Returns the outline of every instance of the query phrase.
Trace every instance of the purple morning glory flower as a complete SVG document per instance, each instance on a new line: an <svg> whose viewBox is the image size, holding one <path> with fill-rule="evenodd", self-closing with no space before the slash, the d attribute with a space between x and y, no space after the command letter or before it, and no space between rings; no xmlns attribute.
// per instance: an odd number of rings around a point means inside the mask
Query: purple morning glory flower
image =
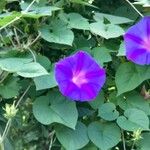
<svg viewBox="0 0 150 150"><path fill-rule="evenodd" d="M127 32L125 33L124 37L126 49L126 53L127 59L132 61L137 64L142 65L150 65L150 17L144 17L136 24L129 28Z"/></svg>
<svg viewBox="0 0 150 150"><path fill-rule="evenodd" d="M95 98L98 94L103 85L104 85L106 77L105 72L105 70L99 66L93 58L87 53L83 51L78 51L78 52L71 56L67 57L64 59L59 61L55 66L55 77L59 87L60 92L65 96L73 100L80 101L89 101Z"/></svg>

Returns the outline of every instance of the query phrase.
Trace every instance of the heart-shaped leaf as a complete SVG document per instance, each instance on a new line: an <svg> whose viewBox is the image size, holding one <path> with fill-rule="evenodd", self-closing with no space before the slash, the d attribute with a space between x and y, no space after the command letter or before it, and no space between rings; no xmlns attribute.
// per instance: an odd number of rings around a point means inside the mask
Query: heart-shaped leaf
<svg viewBox="0 0 150 150"><path fill-rule="evenodd" d="M130 131L134 131L139 129L142 130L149 130L149 119L145 113L141 110L136 109L134 108L130 108L132 109L128 109L124 112L124 116L122 116L118 117L117 122L120 127L125 130Z"/></svg>
<svg viewBox="0 0 150 150"><path fill-rule="evenodd" d="M116 124L112 123L103 123L97 122L93 122L89 125L88 129L88 133L89 137L94 144L98 147L103 150L108 150L108 149L113 147L118 144L121 138L121 135L119 127Z"/></svg>
<svg viewBox="0 0 150 150"><path fill-rule="evenodd" d="M95 34L105 38L106 39L115 38L120 36L124 34L124 31L120 26L112 24L105 24L102 22L95 22L97 23L92 23L90 24L90 28L91 32Z"/></svg>
<svg viewBox="0 0 150 150"><path fill-rule="evenodd" d="M36 119L43 124L48 125L55 122L63 124L69 127L74 129L76 125L77 121L78 114L77 111L76 107L74 102L68 100L57 92L53 92L55 91L51 92L46 96L42 96L37 98L34 103L33 106L33 113Z"/></svg>
<svg viewBox="0 0 150 150"><path fill-rule="evenodd" d="M118 118L119 114L120 113L116 110L116 106L112 103L106 103L102 105L99 107L99 116L104 119L110 121L112 121Z"/></svg>
<svg viewBox="0 0 150 150"><path fill-rule="evenodd" d="M75 150L80 149L86 145L89 141L89 140L87 132L87 128L83 123L79 122L78 122L75 128L75 130L62 126L58 126L54 129L56 130L56 135L61 144L68 150Z"/></svg>
<svg viewBox="0 0 150 150"><path fill-rule="evenodd" d="M60 21L56 21L58 22L55 22L51 25L47 26L49 25L42 26L39 31L41 32L41 37L47 41L52 43L56 43L60 44L69 45L71 46L73 42L74 38L74 36L73 32L69 29L68 30L67 25Z"/></svg>

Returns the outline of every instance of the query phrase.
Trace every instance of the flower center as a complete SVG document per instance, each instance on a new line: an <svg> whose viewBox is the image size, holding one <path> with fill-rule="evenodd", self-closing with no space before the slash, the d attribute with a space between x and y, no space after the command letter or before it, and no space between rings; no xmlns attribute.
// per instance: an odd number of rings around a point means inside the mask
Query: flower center
<svg viewBox="0 0 150 150"><path fill-rule="evenodd" d="M144 48L146 48L149 52L150 50L150 38L148 38L144 40L143 44Z"/></svg>
<svg viewBox="0 0 150 150"><path fill-rule="evenodd" d="M87 83L87 78L86 80L85 73L84 72L81 72L73 74L72 82L78 86L79 87L81 87L82 84Z"/></svg>

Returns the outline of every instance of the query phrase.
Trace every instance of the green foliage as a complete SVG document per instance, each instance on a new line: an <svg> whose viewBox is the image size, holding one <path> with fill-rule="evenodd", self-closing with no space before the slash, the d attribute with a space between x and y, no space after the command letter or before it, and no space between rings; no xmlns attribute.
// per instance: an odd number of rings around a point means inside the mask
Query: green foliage
<svg viewBox="0 0 150 150"><path fill-rule="evenodd" d="M4 81L6 82L2 84L1 82L0 87L0 96L2 96L4 98L9 99L7 98L12 98L18 95L19 95L19 93L20 87L18 83L19 79L16 77L12 77L8 79L6 80L8 81Z"/></svg>
<svg viewBox="0 0 150 150"><path fill-rule="evenodd" d="M36 4L32 5L29 10L31 11L26 12L26 8L28 7L30 3L24 3L26 2L22 3L21 2L21 7L23 11L22 12L22 17L27 17L37 19L41 17L47 16L51 16L53 11L56 11L60 9L60 8L53 6L44 6Z"/></svg>
<svg viewBox="0 0 150 150"><path fill-rule="evenodd" d="M7 12L9 13L1 14L0 15L0 26L3 26L10 22L17 17L20 17L22 15L20 13L16 12L11 12L13 13Z"/></svg>
<svg viewBox="0 0 150 150"><path fill-rule="evenodd" d="M74 102L71 102L67 100L57 92L51 92L46 96L42 96L36 99L33 105L33 113L36 119L43 124L50 124L54 122L60 123L65 125L69 127L74 129L76 125L78 113L77 112L76 107Z"/></svg>
<svg viewBox="0 0 150 150"><path fill-rule="evenodd" d="M138 150L149 150L150 144L149 140L150 136L150 133L143 133L142 135L142 139L141 137L140 142L139 140L137 144Z"/></svg>
<svg viewBox="0 0 150 150"><path fill-rule="evenodd" d="M36 77L48 74L46 70L38 63L36 62L32 62L32 59L24 58L4 58L6 59L1 59L0 62L0 66L2 70L7 71L12 73L14 72L23 77L30 78Z"/></svg>
<svg viewBox="0 0 150 150"><path fill-rule="evenodd" d="M139 14L133 8L132 4L136 4L135 7L144 15L149 15L150 11L149 0L133 0L128 3L122 0L118 1L114 0L50 0L28 0L24 1L14 0L0 0L0 150L82 150L128 150L132 149L137 150L149 150L150 144L150 129L149 131L150 123L150 66L140 66L126 60L126 51L123 36L127 29L136 23L140 18ZM62 95L59 90L55 78L54 66L60 60L78 51L83 50L88 52L95 60L98 64L106 70L107 77L106 82L99 94L93 101L85 102L74 102ZM12 107L11 111L8 110Z"/></svg>
<svg viewBox="0 0 150 150"><path fill-rule="evenodd" d="M93 49L93 52L94 58L97 62L99 64L102 66L103 66L103 63L109 62L113 59L111 59L111 55L109 54L109 50L107 48L103 47L97 47Z"/></svg>
<svg viewBox="0 0 150 150"><path fill-rule="evenodd" d="M90 28L91 32L102 37L107 39L114 38L118 37L124 34L124 30L120 27L118 25L110 24L104 24L104 23L100 21L95 23L90 24Z"/></svg>
<svg viewBox="0 0 150 150"><path fill-rule="evenodd" d="M101 93L95 98L97 99L93 99L95 100L89 102L90 106L94 109L98 109L104 102L105 100L104 93L102 90Z"/></svg>
<svg viewBox="0 0 150 150"><path fill-rule="evenodd" d="M52 88L56 86L57 86L57 85L56 81L54 77L54 73L52 72L49 73L51 74L41 76L34 78L34 82L36 87L36 90L40 90Z"/></svg>
<svg viewBox="0 0 150 150"><path fill-rule="evenodd" d="M80 14L76 13L71 13L67 14L60 14L59 18L65 22L68 26L68 28L71 28L85 30L89 30L89 23L87 19L82 17Z"/></svg>
<svg viewBox="0 0 150 150"><path fill-rule="evenodd" d="M144 130L149 130L149 119L147 115L141 110L139 110L135 108L129 108L131 109L127 109L124 113L124 116L122 116L118 117L117 122L120 127L125 130L130 131L135 131L139 129Z"/></svg>
<svg viewBox="0 0 150 150"><path fill-rule="evenodd" d="M120 45L117 56L125 56L125 46L123 41Z"/></svg>
<svg viewBox="0 0 150 150"><path fill-rule="evenodd" d="M112 103L105 103L99 107L99 116L104 119L110 121L112 121L118 118L119 114L120 113L116 110L116 106Z"/></svg>
<svg viewBox="0 0 150 150"><path fill-rule="evenodd" d="M94 18L96 21L104 20L106 18L110 23L115 24L122 24L132 22L132 20L125 17L121 17L107 14L101 13L95 13Z"/></svg>
<svg viewBox="0 0 150 150"><path fill-rule="evenodd" d="M134 89L138 86L144 81L150 78L150 67L148 66L141 66L133 64L134 63L126 62L128 63L124 63L120 65L116 73L116 79L115 77L116 83L116 84L118 91L118 95L119 95L128 91L130 91Z"/></svg>
<svg viewBox="0 0 150 150"><path fill-rule="evenodd" d="M135 0L137 1L133 3L138 4L145 6L143 7L149 7L150 5L150 1L148 0Z"/></svg>
<svg viewBox="0 0 150 150"><path fill-rule="evenodd" d="M58 139L67 150L74 150L79 149L83 147L88 144L89 140L87 133L87 128L83 123L79 122L78 122L76 126L75 130L71 129L61 126L62 127L58 126L56 128L56 134L58 138Z"/></svg>
<svg viewBox="0 0 150 150"><path fill-rule="evenodd" d="M123 109L124 110L131 108L135 108L139 109L143 111L148 115L150 115L150 109L149 102L144 100L144 98L136 92L134 92L126 94L123 96L118 97L118 103L119 107Z"/></svg>
<svg viewBox="0 0 150 150"><path fill-rule="evenodd" d="M114 146L120 141L121 137L121 135L120 130L116 124L110 123L107 124L98 122L93 122L89 125L88 129L88 133L89 137L93 143L101 149L104 150L106 150L113 147Z"/></svg>
<svg viewBox="0 0 150 150"><path fill-rule="evenodd" d="M64 44L68 45L72 45L73 39L74 39L74 35L72 31L66 27L68 26L62 22L63 21L58 20L54 22L53 23L51 26L46 25L41 27L39 31L41 32L41 34L42 38L49 42L53 43Z"/></svg>

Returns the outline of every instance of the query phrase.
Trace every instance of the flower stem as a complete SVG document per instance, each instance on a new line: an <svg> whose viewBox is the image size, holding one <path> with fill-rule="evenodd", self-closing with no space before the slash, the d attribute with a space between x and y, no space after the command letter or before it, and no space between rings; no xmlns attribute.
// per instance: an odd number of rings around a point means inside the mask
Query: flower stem
<svg viewBox="0 0 150 150"><path fill-rule="evenodd" d="M0 143L0 150L4 150L4 146L3 143ZM1 140L1 133L0 135L0 142Z"/></svg>
<svg viewBox="0 0 150 150"><path fill-rule="evenodd" d="M129 0L125 0L137 13L142 17L144 17L144 15L140 13L140 12Z"/></svg>
<svg viewBox="0 0 150 150"><path fill-rule="evenodd" d="M0 28L0 31L8 26L13 23L20 19L23 15L24 14L28 12L30 8L34 3L36 0L33 0L25 10L23 11L21 15L16 17L12 20Z"/></svg>
<svg viewBox="0 0 150 150"><path fill-rule="evenodd" d="M4 72L4 75L2 79L0 80L0 84L6 79L9 74L8 72Z"/></svg>
<svg viewBox="0 0 150 150"><path fill-rule="evenodd" d="M135 140L134 140L131 147L131 150L134 150L135 142Z"/></svg>
<svg viewBox="0 0 150 150"><path fill-rule="evenodd" d="M15 106L16 110L17 108L24 97L28 91L30 89L31 85L29 85L20 98L16 104Z"/></svg>
<svg viewBox="0 0 150 150"><path fill-rule="evenodd" d="M126 150L125 139L124 135L124 131L121 129L122 136L123 146L123 150Z"/></svg>
<svg viewBox="0 0 150 150"><path fill-rule="evenodd" d="M40 38L41 34L40 32L37 37L30 43L27 45L27 48L31 46Z"/></svg>
<svg viewBox="0 0 150 150"><path fill-rule="evenodd" d="M11 118L9 119L8 120L5 127L4 131L1 138L0 139L0 147L7 136L8 133L10 128L12 119ZM20 98L16 104L15 106L16 110L19 105L21 101L24 97L28 91L30 89L31 85L29 85Z"/></svg>
<svg viewBox="0 0 150 150"><path fill-rule="evenodd" d="M3 133L0 141L0 143L1 145L7 135L11 124L11 119L8 120Z"/></svg>
<svg viewBox="0 0 150 150"><path fill-rule="evenodd" d="M0 150L4 150L4 148L3 144L0 144Z"/></svg>

